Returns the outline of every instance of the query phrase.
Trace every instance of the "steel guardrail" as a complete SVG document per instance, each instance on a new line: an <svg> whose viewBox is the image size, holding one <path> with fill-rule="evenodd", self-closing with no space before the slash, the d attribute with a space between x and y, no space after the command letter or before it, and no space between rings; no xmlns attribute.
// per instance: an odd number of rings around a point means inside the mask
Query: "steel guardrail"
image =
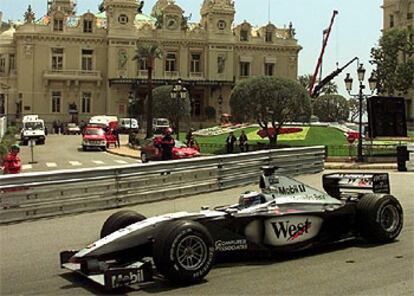
<svg viewBox="0 0 414 296"><path fill-rule="evenodd" d="M261 173L260 168L265 165L271 165L280 167L280 172L289 175L294 175L306 173L315 173L323 170L325 151L323 146L312 147L266 150L237 154L204 157L166 162L156 162L118 167L106 167L87 169L68 170L0 176L0 223L7 223L80 212L107 209L177 197L227 189L232 187L256 183Z"/></svg>

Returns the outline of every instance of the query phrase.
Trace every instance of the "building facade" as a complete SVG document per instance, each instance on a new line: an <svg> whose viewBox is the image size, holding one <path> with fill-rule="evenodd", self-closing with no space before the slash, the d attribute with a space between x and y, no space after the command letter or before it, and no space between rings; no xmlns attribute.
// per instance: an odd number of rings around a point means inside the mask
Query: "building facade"
<svg viewBox="0 0 414 296"><path fill-rule="evenodd" d="M386 31L395 28L405 28L414 29L414 0L384 0L382 8L383 8L383 30ZM407 119L411 125L414 125L414 89L412 89L405 95L407 114Z"/></svg>
<svg viewBox="0 0 414 296"><path fill-rule="evenodd" d="M24 114L39 114L49 125L55 120L66 122L73 120L87 120L94 115L115 115L126 118L130 110L129 105L132 100L136 114L144 115L147 92L147 66L145 60L133 60L138 46L149 43L158 43L163 52L163 57L155 61L153 78L156 85L174 84L180 77L190 92L193 121L204 121L206 107L213 107L218 114L230 112L229 99L232 88L238 80L257 75L275 75L297 79L299 46L291 25L287 28L278 28L270 23L257 29L246 21L238 25L234 24L235 9L233 0L205 0L200 11L201 19L196 23L190 23L183 10L171 0L157 0L150 16L144 15L138 0L105 0L100 7L101 12L93 14L89 12L82 15L75 15L75 4L73 0L52 0L47 15L37 20L30 7L26 10L24 23L18 24L9 24L0 35L0 98L4 113L8 116L9 121L18 123Z"/></svg>

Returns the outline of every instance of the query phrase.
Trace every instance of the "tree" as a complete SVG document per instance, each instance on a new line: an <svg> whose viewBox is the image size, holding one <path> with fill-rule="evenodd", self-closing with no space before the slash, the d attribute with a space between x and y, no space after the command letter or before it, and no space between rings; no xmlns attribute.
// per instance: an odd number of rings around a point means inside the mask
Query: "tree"
<svg viewBox="0 0 414 296"><path fill-rule="evenodd" d="M385 32L379 41L379 46L371 49L371 59L370 63L376 66L375 74L380 88L380 92L386 93L393 95L397 92L406 93L410 89L414 88L414 45L413 43L414 29L404 29L396 28Z"/></svg>
<svg viewBox="0 0 414 296"><path fill-rule="evenodd" d="M147 109L147 125L146 138L150 138L152 135L152 106L153 102L152 97L152 74L155 60L162 58L162 51L159 45L154 43L148 44L142 44L137 47L135 57L134 55L133 59L138 61L142 60L146 61L147 69L148 76L147 77L148 90Z"/></svg>
<svg viewBox="0 0 414 296"><path fill-rule="evenodd" d="M271 145L276 145L279 132L283 124L290 121L296 121L302 119L309 120L311 113L310 99L305 89L296 81L282 77L256 76L239 82L232 91L230 99L230 105L234 119L240 122L255 121L265 130ZM275 133L269 132L269 128L273 128Z"/></svg>
<svg viewBox="0 0 414 296"><path fill-rule="evenodd" d="M359 116L359 100L355 98L351 98L348 102L348 104L350 115L350 120L351 122L355 122L358 118ZM366 100L363 100L362 108L362 112L363 114L367 111L367 107Z"/></svg>
<svg viewBox="0 0 414 296"><path fill-rule="evenodd" d="M314 101L313 106L313 114L317 116L321 122L328 122L347 121L349 116L349 107L348 102L343 96L339 95L324 95L319 97Z"/></svg>
<svg viewBox="0 0 414 296"><path fill-rule="evenodd" d="M161 117L168 118L172 124L176 127L178 136L179 125L180 119L189 119L191 115L191 105L190 100L188 97L185 99L172 99L170 95L172 89L171 85L157 87L153 91L154 106L153 110L156 117Z"/></svg>
<svg viewBox="0 0 414 296"><path fill-rule="evenodd" d="M321 91L320 92L320 93L325 94L337 94L337 90L338 88L335 82L334 81L330 81L330 82L323 86ZM298 77L299 83L307 90L309 90L310 83L312 78L312 75L310 74L306 74Z"/></svg>

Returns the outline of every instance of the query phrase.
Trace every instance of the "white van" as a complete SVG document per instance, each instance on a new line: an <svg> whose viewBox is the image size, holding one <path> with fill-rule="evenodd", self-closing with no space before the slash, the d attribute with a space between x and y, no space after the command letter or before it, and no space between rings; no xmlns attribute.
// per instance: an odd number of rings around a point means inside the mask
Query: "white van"
<svg viewBox="0 0 414 296"><path fill-rule="evenodd" d="M100 116L95 116L91 117L89 121L89 125L94 125L104 127L108 127L110 122L118 122L118 120L117 116L112 116L102 115L98 115Z"/></svg>
<svg viewBox="0 0 414 296"><path fill-rule="evenodd" d="M139 128L139 125L137 119L133 118L121 118L119 122L119 127L121 132L123 133L127 133L131 130L132 131L137 132Z"/></svg>
<svg viewBox="0 0 414 296"><path fill-rule="evenodd" d="M46 131L45 127L44 122L41 118L40 120L38 115L24 115L22 121L23 126L21 130L20 135L21 144L23 145L27 145L31 139L34 139L37 144L44 144L46 139Z"/></svg>
<svg viewBox="0 0 414 296"><path fill-rule="evenodd" d="M166 118L153 118L152 127L154 135L155 134L161 134L163 133L165 129L170 127L170 123L168 119Z"/></svg>

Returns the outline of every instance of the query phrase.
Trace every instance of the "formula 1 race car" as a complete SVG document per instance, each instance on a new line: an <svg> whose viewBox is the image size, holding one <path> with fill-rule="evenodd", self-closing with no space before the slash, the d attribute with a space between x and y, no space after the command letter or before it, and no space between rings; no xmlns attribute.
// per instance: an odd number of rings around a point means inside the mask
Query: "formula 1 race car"
<svg viewBox="0 0 414 296"><path fill-rule="evenodd" d="M403 213L401 205L395 197L389 194L390 190L388 173L336 173L323 175L323 186L327 194L288 177L275 174L275 168L265 166L259 184L262 192L246 192L241 195L237 204L217 207L213 210L204 208L198 213L181 212L148 218L132 211L120 211L110 216L103 225L101 232L101 238L79 251L64 251L60 253L61 266L81 274L109 289L151 281L156 273L176 283L189 284L201 281L209 272L217 254L225 256L239 252L258 252L263 251L280 252L301 250L315 245L355 238L361 238L378 243L387 243L396 239L403 226Z"/></svg>

